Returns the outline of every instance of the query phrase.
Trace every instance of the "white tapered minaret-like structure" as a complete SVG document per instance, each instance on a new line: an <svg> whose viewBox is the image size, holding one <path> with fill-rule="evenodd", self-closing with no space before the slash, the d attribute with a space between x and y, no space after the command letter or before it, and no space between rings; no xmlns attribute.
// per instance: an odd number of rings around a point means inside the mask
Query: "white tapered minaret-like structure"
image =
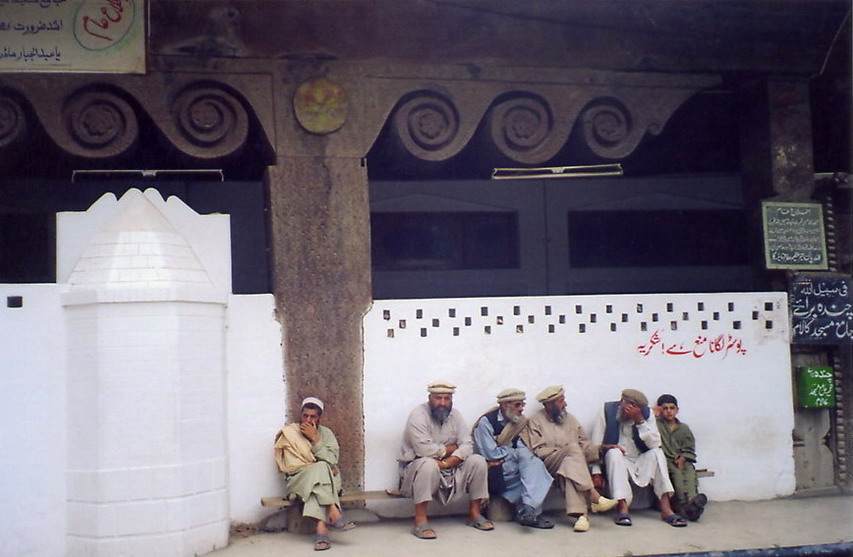
<svg viewBox="0 0 853 557"><path fill-rule="evenodd" d="M64 299L68 336L68 549L69 556L191 556L204 554L228 543L228 515L224 334L227 292L218 290L193 248L161 210L165 204L156 193L131 190L117 202L114 215L92 236L69 276L70 288Z"/></svg>

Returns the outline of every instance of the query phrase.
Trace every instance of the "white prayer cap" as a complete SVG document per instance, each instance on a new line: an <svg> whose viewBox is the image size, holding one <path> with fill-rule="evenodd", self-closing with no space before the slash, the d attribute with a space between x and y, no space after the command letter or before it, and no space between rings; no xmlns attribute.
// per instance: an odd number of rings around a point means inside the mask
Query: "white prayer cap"
<svg viewBox="0 0 853 557"><path fill-rule="evenodd" d="M304 408L308 404L313 404L320 408L321 411L324 411L324 405L323 401L318 398L314 397L306 397L302 402L300 408Z"/></svg>

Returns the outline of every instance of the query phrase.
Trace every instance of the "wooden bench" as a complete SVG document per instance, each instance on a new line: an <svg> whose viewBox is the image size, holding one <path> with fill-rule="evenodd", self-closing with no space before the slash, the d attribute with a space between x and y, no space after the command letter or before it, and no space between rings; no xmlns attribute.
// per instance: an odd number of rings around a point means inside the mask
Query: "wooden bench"
<svg viewBox="0 0 853 557"><path fill-rule="evenodd" d="M302 517L301 510L302 501L296 500L291 500L278 496L262 497L260 501L263 507L284 509L288 509L287 526L288 531L299 533L310 533L314 531L314 521L306 520ZM387 500L405 498L398 491L390 490L381 491L377 490L345 493L340 496L341 503L360 502L371 500ZM493 497L491 508L486 511L489 518L498 521L512 520L514 516L512 506L500 497ZM697 477L715 477L715 472L703 468L696 470ZM261 523L261 529L266 529L266 523L270 517Z"/></svg>
<svg viewBox="0 0 853 557"><path fill-rule="evenodd" d="M305 520L302 515L302 500L291 500L276 496L277 497L261 497L261 506L266 507L288 509L287 526L288 531L299 533L310 533L314 531L314 520ZM345 493L340 496L341 503L361 502L368 500L384 500L405 498L399 492L391 490L377 491L365 491ZM268 519L263 522L262 529L264 529Z"/></svg>

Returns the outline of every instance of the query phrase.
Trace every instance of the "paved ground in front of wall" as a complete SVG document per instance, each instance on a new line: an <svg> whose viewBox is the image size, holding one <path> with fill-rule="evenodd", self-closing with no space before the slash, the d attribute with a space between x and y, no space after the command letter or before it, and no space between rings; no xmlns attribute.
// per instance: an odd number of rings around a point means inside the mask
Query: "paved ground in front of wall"
<svg viewBox="0 0 853 557"><path fill-rule="evenodd" d="M614 557L816 545L853 542L853 495L833 495L819 497L789 498L755 502L711 502L701 520L684 528L674 528L661 521L657 512L648 509L633 513L634 526L626 527L614 525L611 514L591 516L592 529L585 533L574 533L560 513L548 513L558 524L553 530L534 530L509 522L499 522L493 532L481 532L465 525L463 517L437 517L430 520L440 535L436 540L419 540L410 534L411 521L407 519L376 519L365 511L348 511L360 525L350 532L331 532L332 547L326 555L344 555L350 557L434 557L441 555L459 557L512 555L516 557L541 556ZM228 547L209 554L214 557L271 557L313 555L312 536L286 532L262 533L243 538L235 536Z"/></svg>

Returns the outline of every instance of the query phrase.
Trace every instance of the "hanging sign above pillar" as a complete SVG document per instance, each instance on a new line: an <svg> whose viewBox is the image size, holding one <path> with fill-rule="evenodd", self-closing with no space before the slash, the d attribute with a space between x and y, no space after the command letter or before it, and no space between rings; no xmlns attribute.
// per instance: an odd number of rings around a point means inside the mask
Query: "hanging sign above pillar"
<svg viewBox="0 0 853 557"><path fill-rule="evenodd" d="M0 0L0 72L74 72L145 73L145 0Z"/></svg>
<svg viewBox="0 0 853 557"><path fill-rule="evenodd" d="M764 232L765 264L767 269L785 269L824 270L828 268L822 209L820 203L800 203L764 201L762 205L762 213Z"/></svg>

